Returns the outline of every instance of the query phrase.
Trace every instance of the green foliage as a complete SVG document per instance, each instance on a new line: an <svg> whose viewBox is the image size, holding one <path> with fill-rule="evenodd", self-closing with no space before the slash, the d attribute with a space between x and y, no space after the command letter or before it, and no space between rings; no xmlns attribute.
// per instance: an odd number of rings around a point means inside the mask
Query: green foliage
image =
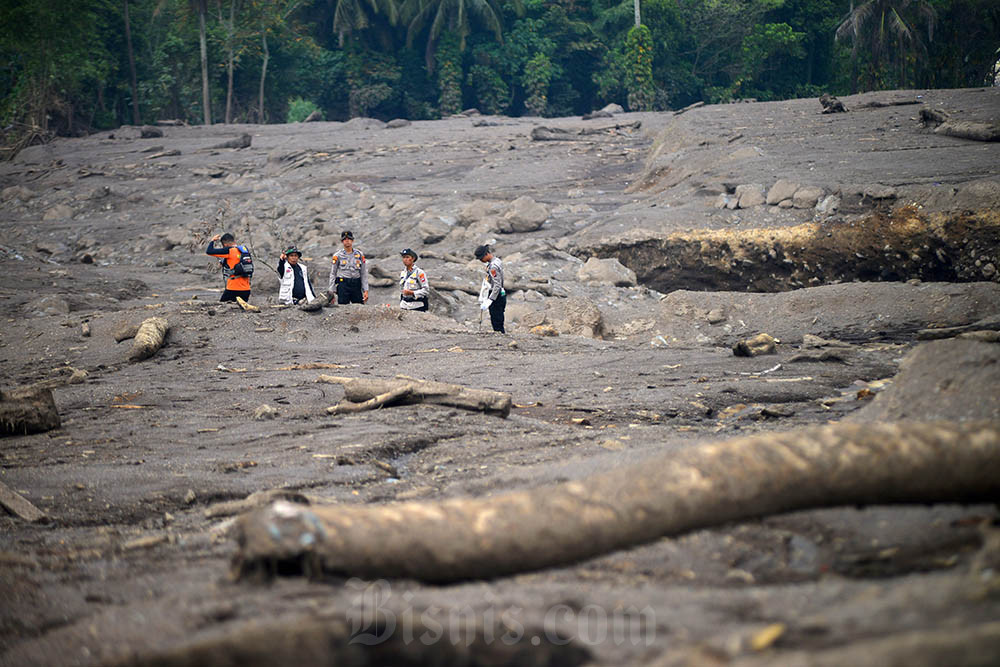
<svg viewBox="0 0 1000 667"><path fill-rule="evenodd" d="M647 111L653 108L655 93L652 76L653 47L650 30L644 24L632 28L628 33L625 44L625 74L626 88L628 92L628 108L633 111Z"/></svg>
<svg viewBox="0 0 1000 667"><path fill-rule="evenodd" d="M475 104L481 112L489 114L498 114L503 112L507 107L510 101L510 90L498 72L486 65L476 64L471 67L467 79L467 84L472 90L476 100Z"/></svg>
<svg viewBox="0 0 1000 667"><path fill-rule="evenodd" d="M320 118L323 119L322 113L318 106L313 102L299 97L288 100L288 109L286 117L286 123L293 123L302 122L314 112L320 111Z"/></svg>
<svg viewBox="0 0 1000 667"><path fill-rule="evenodd" d="M460 112L462 108L462 71L459 38L453 33L447 32L442 34L435 52L435 60L437 67L437 72L439 95L439 112L444 116Z"/></svg>
<svg viewBox="0 0 1000 667"><path fill-rule="evenodd" d="M541 116L545 114L548 104L548 91L553 72L552 64L548 56L543 53L537 53L526 63L522 77L522 83L527 93L527 97L525 101L525 107L529 114Z"/></svg>
<svg viewBox="0 0 1000 667"><path fill-rule="evenodd" d="M400 78L400 68L391 56L364 50L348 56L347 77L349 89L349 117L361 117L368 116L382 104L392 98Z"/></svg>

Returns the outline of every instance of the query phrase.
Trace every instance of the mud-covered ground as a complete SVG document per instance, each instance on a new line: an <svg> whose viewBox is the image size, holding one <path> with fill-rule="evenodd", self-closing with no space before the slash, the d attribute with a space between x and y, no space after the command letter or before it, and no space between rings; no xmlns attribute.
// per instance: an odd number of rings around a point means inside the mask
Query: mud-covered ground
<svg viewBox="0 0 1000 667"><path fill-rule="evenodd" d="M851 418L892 390L901 361L920 347L920 330L991 322L1000 311L998 228L1000 145L942 136L919 124L920 107L942 108L971 121L1000 121L1000 90L902 91L846 98L849 114L821 115L817 100L705 107L680 114L623 114L596 120L461 117L389 129L372 120L277 126L164 127L162 138L141 139L137 127L30 148L0 167L0 373L5 388L88 373L53 390L63 425L52 432L0 439L0 480L46 513L47 523L0 514L0 663L18 665L133 663L192 664L209 649L215 663L277 664L339 660L345 664L683 664L858 662L828 652L870 646L886 638L987 629L975 652L985 665L1000 658L992 622L1000 613L988 525L994 506L874 507L808 511L695 532L567 567L441 587L395 578L370 582L330 575L308 580L290 571L267 582L230 580L228 563L237 549L224 503L280 488L314 503L373 503L488 495L582 477L722 438ZM373 287L369 306L331 306L315 314L276 306L277 281L268 269L286 242L301 247L317 288L325 289L330 257L344 228L353 230L377 277L397 275L400 248L415 247L436 291L431 314L400 313L395 285ZM319 375L390 377L399 374L512 393L515 407L507 418L429 404L330 417L324 410L344 397L340 385L315 382ZM995 395L1000 345L966 341L941 366L905 388L939 408L914 416L896 404L878 418L1000 418ZM228 230L253 245L258 262L250 313L217 301L222 279L202 248L209 235ZM510 292L506 337L481 329L475 293L482 271L470 251L491 241L520 289ZM779 178L818 188L839 206L725 206L739 185L760 184L765 194ZM114 342L116 328L155 315L171 323L167 345L146 362L127 362L130 341ZM896 262L884 282L852 282L850 261L834 272L817 272L803 238L823 246L823 259L880 250L868 263ZM732 344L762 331L779 338L776 355L734 357ZM533 141L531 128L607 129L561 141ZM253 135L250 149L210 148L243 132ZM583 265L591 257L618 258L595 277ZM850 246L853 229L878 229L862 249ZM941 664L940 655L921 648L910 664ZM932 400L951 385L967 395Z"/></svg>

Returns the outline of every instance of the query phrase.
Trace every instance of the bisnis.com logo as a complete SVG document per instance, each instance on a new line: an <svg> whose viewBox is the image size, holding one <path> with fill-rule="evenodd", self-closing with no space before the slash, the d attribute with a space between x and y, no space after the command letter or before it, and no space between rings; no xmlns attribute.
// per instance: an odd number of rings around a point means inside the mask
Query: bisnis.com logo
<svg viewBox="0 0 1000 667"><path fill-rule="evenodd" d="M595 604L580 607L559 603L546 608L542 614L508 603L500 603L487 591L482 602L474 607L468 604L443 607L435 605L418 606L413 604L415 596L410 590L395 597L387 580L369 581L353 578L345 583L353 591L348 612L352 643L374 646L391 640L429 645L444 641L456 645L464 644L468 646L478 641L488 644L499 642L510 645L526 642L536 646L543 643L562 645L575 641L587 645L599 645L611 642L616 645L650 646L654 643L656 630L655 613L651 607L620 606L610 610Z"/></svg>

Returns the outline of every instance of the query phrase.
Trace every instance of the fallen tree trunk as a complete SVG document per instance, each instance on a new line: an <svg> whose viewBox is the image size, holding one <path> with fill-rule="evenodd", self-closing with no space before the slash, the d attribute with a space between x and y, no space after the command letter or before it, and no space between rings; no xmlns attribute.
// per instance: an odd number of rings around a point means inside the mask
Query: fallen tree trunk
<svg viewBox="0 0 1000 667"><path fill-rule="evenodd" d="M512 283L504 285L505 292L512 293L518 291L523 291L534 290L546 296L560 296L565 294L556 294L550 286L542 283ZM435 281L432 285L433 288L443 291L460 291L475 296L479 296L479 287L472 286L460 283L447 281Z"/></svg>
<svg viewBox="0 0 1000 667"><path fill-rule="evenodd" d="M320 375L316 381L344 385L346 400L356 403L361 403L397 390L408 389L406 393L392 398L400 404L411 404L425 402L473 410L506 417L510 412L512 401L510 393L481 389L472 389L459 385L399 376L390 380L367 378L354 378L324 375Z"/></svg>
<svg viewBox="0 0 1000 667"><path fill-rule="evenodd" d="M22 496L11 489L1 481L0 483L0 504L6 509L17 516L29 522L36 522L45 520L47 518L45 514Z"/></svg>
<svg viewBox="0 0 1000 667"><path fill-rule="evenodd" d="M159 317L151 317L142 322L134 338L129 358L130 361L141 361L154 355L162 346L169 331L169 325L166 319Z"/></svg>
<svg viewBox="0 0 1000 667"><path fill-rule="evenodd" d="M1000 124L993 124L959 121L946 121L934 129L934 133L972 140L978 141L989 142L1000 141Z"/></svg>
<svg viewBox="0 0 1000 667"><path fill-rule="evenodd" d="M845 423L706 444L578 481L485 498L403 503L380 506L336 506L312 509L281 502L240 518L237 529L239 548L233 562L234 575L273 570L277 562L299 562L304 568L367 577L407 577L438 582L494 577L565 564L698 529L782 512L842 505L994 501L1000 491L1000 421L858 425Z"/></svg>
<svg viewBox="0 0 1000 667"><path fill-rule="evenodd" d="M398 402L411 394L413 389L412 384L406 384L392 388L385 392L368 399L361 402L355 402L348 400L343 401L337 405L327 408L327 414L339 414L352 413L375 409Z"/></svg>
<svg viewBox="0 0 1000 667"><path fill-rule="evenodd" d="M0 391L0 435L23 435L48 431L60 427L61 423L51 389L40 384L23 387L9 391Z"/></svg>

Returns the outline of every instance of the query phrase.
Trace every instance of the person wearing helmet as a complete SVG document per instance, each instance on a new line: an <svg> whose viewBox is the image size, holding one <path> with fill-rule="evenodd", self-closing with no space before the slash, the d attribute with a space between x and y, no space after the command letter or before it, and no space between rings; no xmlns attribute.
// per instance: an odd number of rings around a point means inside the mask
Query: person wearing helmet
<svg viewBox="0 0 1000 667"><path fill-rule="evenodd" d="M482 245L475 249L474 254L477 259L486 265L486 275L484 279L485 294L480 303L481 311L489 310L492 328L496 332L505 333L504 323L506 302L506 293L504 289L504 274L501 260L493 255L488 246Z"/></svg>
<svg viewBox="0 0 1000 667"><path fill-rule="evenodd" d="M331 302L338 301L342 304L353 303L363 304L367 302L369 293L368 282L368 270L364 254L359 250L353 248L354 234L350 231L342 231L341 238L343 248L333 255L329 283L329 297Z"/></svg>
<svg viewBox="0 0 1000 667"><path fill-rule="evenodd" d="M315 299L315 294L309 279L307 266L300 262L301 252L293 245L280 255L277 270L280 283L278 300L280 304L290 305L297 304L303 301L308 302Z"/></svg>
<svg viewBox="0 0 1000 667"><path fill-rule="evenodd" d="M400 308L405 310L428 311L429 284L425 272L414 264L419 257L412 249L406 248L400 253L404 267L400 274L399 281L401 292Z"/></svg>

